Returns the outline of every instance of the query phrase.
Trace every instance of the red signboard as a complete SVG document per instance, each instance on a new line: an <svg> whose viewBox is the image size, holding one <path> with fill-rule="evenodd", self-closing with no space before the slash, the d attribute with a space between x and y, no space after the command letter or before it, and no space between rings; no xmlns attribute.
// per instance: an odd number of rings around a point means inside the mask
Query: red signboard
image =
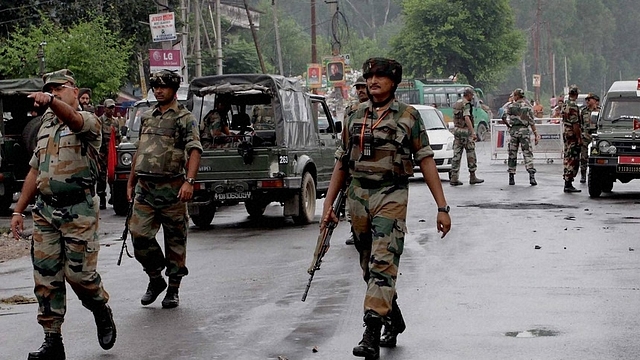
<svg viewBox="0 0 640 360"><path fill-rule="evenodd" d="M618 159L618 163L621 164L640 164L640 156L619 156Z"/></svg>
<svg viewBox="0 0 640 360"><path fill-rule="evenodd" d="M181 57L180 50L171 50L155 49L149 50L150 67L158 67L173 68L181 66Z"/></svg>

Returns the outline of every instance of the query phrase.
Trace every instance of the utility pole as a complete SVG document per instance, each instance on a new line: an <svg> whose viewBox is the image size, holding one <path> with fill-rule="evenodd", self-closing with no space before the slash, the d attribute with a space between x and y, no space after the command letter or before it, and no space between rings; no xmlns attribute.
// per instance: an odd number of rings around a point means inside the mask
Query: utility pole
<svg viewBox="0 0 640 360"><path fill-rule="evenodd" d="M158 7L158 11L161 12L169 12L168 1L169 0L159 0L157 1ZM171 50L172 48L172 43L171 39L166 41L162 41L161 43L163 51L164 50Z"/></svg>
<svg viewBox="0 0 640 360"><path fill-rule="evenodd" d="M246 0L244 0L244 4L251 31L256 49L260 64L263 74L266 74L266 69L258 42L257 35L251 16Z"/></svg>
<svg viewBox="0 0 640 360"><path fill-rule="evenodd" d="M188 47L188 39L187 16L187 9L186 5L185 0L180 0L181 18L183 25L182 30L181 51L182 55L181 55L183 66L182 76L185 83L188 83L189 76L188 71L187 55Z"/></svg>
<svg viewBox="0 0 640 360"><path fill-rule="evenodd" d="M311 0L311 56L311 62L313 63L317 63L317 58L316 35L316 0Z"/></svg>
<svg viewBox="0 0 640 360"><path fill-rule="evenodd" d="M279 68L280 74L284 76L283 64L282 59L281 45L280 41L278 21L277 16L277 9L276 0L272 0L272 8L274 25L276 41L276 45L278 61Z"/></svg>
<svg viewBox="0 0 640 360"><path fill-rule="evenodd" d="M534 39L534 74L540 75L539 66L539 59L540 37L540 30L541 4L540 0L538 0L537 3L535 22ZM535 99L536 103L539 103L540 91L540 83L537 87L534 83Z"/></svg>
<svg viewBox="0 0 640 360"><path fill-rule="evenodd" d="M216 0L215 10L216 12L216 40L217 56L216 60L217 74L222 76L223 72L222 41L221 25L220 12L220 0Z"/></svg>
<svg viewBox="0 0 640 360"><path fill-rule="evenodd" d="M200 36L201 28L200 30L201 22L201 17L200 13L201 11L200 4L199 0L193 0L195 9L195 35L194 46L195 44L194 50L196 58L195 73L195 77L202 77L202 67L201 46L201 41Z"/></svg>

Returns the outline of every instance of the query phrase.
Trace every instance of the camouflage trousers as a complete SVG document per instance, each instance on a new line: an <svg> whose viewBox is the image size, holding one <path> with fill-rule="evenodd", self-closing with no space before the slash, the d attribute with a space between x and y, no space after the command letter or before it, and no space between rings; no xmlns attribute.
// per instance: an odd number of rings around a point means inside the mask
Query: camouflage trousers
<svg viewBox="0 0 640 360"><path fill-rule="evenodd" d="M463 150L466 150L467 163L469 172L475 172L477 169L477 159L475 149L475 141L471 137L471 129L455 128L454 133L453 153L451 174L451 178L457 178L459 174Z"/></svg>
<svg viewBox="0 0 640 360"><path fill-rule="evenodd" d="M563 178L566 181L572 182L577 174L579 167L579 160L581 151L581 147L578 142L577 138L571 130L567 131L565 126L565 131L563 135L564 143L564 159L563 163L564 167Z"/></svg>
<svg viewBox="0 0 640 360"><path fill-rule="evenodd" d="M108 302L109 294L104 290L100 275L97 271L98 252L100 247L97 234L98 224L98 199L88 194L86 201L75 205L61 208L54 208L46 204L40 198L36 202L33 211L34 230L31 251L31 257L34 269L35 293L39 306L37 319L47 333L60 333L66 310L66 292L65 279L86 308L90 310L97 309Z"/></svg>
<svg viewBox="0 0 640 360"><path fill-rule="evenodd" d="M591 134L585 133L584 132L582 136L583 142L583 143L581 147L580 158L580 169L581 173L586 173L588 165L588 156L589 158L588 149L588 145L590 144L591 140Z"/></svg>
<svg viewBox="0 0 640 360"><path fill-rule="evenodd" d="M525 165L525 169L529 172L536 172L533 163L533 155L531 147L530 132L528 128L524 127L521 127L517 129L512 128L510 131L510 138L508 146L508 172L515 174L516 172L518 147L521 147Z"/></svg>
<svg viewBox="0 0 640 360"><path fill-rule="evenodd" d="M186 249L188 222L186 203L181 202L177 197L180 188L184 181L182 177L168 180L163 179L153 180L139 178L135 190L135 197L132 214L129 225L133 243L135 257L141 264L145 272L149 274L159 273L166 267L165 274L172 278L180 278L188 274L188 270L186 266ZM164 254L156 238L161 225L163 227L164 237Z"/></svg>
<svg viewBox="0 0 640 360"><path fill-rule="evenodd" d="M396 293L396 283L400 258L404 248L404 235L406 231L406 217L408 197L408 184L383 186L371 189L362 188L359 180L353 179L347 190L347 200L351 215L351 220L354 236L355 246L359 253L359 259L367 289L364 302L364 311L372 310L384 317L391 311L393 298Z"/></svg>
<svg viewBox="0 0 640 360"><path fill-rule="evenodd" d="M98 175L96 193L101 196L106 196L107 180L107 165L108 153L104 152L100 152L98 161L100 165L100 170ZM112 193L111 189L111 185L109 183L110 193Z"/></svg>

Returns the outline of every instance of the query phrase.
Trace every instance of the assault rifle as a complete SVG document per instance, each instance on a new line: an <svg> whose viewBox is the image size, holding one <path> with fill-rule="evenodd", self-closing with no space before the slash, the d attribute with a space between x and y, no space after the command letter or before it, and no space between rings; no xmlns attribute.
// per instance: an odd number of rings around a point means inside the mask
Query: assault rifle
<svg viewBox="0 0 640 360"><path fill-rule="evenodd" d="M303 295L301 301L305 301L313 279L315 272L320 269L322 259L330 247L330 241L333 231L338 224L330 221L324 229L320 233L318 237L313 260L311 267L307 271L310 275L310 277ZM342 207L342 204L345 200L345 190L340 190L333 204L332 210L339 217L339 212Z"/></svg>
<svg viewBox="0 0 640 360"><path fill-rule="evenodd" d="M126 253L129 258L133 258L133 256L129 253L126 242L128 236L129 230L129 222L132 215L133 207L133 200L129 203L127 216L125 222L125 227L123 233L121 237L122 243L123 241L122 246L117 263L118 266L120 266L122 261L123 253L126 252Z"/></svg>

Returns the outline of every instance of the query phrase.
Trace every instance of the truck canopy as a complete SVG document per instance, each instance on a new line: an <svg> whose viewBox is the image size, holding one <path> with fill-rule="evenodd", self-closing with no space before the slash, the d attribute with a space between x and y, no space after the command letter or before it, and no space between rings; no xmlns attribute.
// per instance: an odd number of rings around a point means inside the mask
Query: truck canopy
<svg viewBox="0 0 640 360"><path fill-rule="evenodd" d="M304 92L298 80L276 75L254 74L228 74L196 78L191 81L189 89L189 105L193 113L200 121L211 109L213 103L212 98L246 110L248 106L255 107L265 106L273 112L273 121L275 129L267 131L275 131L275 138L277 146L292 148L304 148L316 145L318 137L318 131L309 99L309 95ZM260 131L256 126L256 132Z"/></svg>

